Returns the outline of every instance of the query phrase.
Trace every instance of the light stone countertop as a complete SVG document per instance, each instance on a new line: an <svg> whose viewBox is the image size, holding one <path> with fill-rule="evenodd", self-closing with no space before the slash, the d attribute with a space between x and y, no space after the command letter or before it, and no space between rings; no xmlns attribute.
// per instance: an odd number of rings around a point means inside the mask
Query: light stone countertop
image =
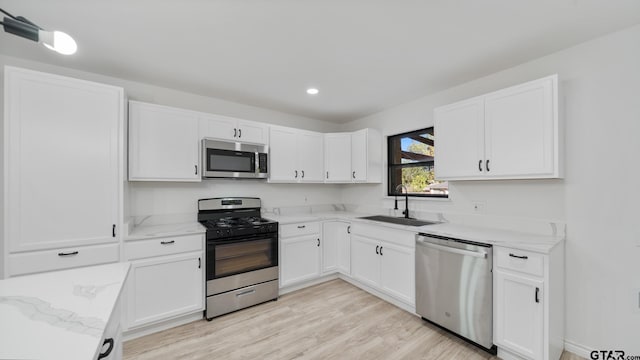
<svg viewBox="0 0 640 360"><path fill-rule="evenodd" d="M204 234L207 229L197 221L197 214L169 214L167 215L152 215L148 216L131 218L129 219L130 229L128 233L124 236L124 241L151 239L161 237L166 237L196 234Z"/></svg>
<svg viewBox="0 0 640 360"><path fill-rule="evenodd" d="M552 248L561 243L565 237L550 233L547 235L466 225L444 222L439 224L420 226L410 226L369 220L360 218L371 214L346 211L327 211L315 213L307 213L299 215L279 215L271 213L264 214L264 217L277 221L282 225L304 222L315 221L338 220L368 224L417 233L424 233L477 242L548 254Z"/></svg>
<svg viewBox="0 0 640 360"><path fill-rule="evenodd" d="M0 281L0 359L44 359L83 360L96 359L102 349L104 333L125 282L130 267L130 263L118 263L16 277Z"/></svg>

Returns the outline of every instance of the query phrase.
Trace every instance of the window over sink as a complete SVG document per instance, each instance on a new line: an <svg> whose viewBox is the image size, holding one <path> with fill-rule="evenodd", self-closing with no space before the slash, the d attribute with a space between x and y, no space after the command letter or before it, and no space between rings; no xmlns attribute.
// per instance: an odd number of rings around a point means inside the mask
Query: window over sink
<svg viewBox="0 0 640 360"><path fill-rule="evenodd" d="M427 128L387 137L388 145L388 195L392 196L408 194L410 196L448 198L448 183L436 180L434 169L435 146L434 127Z"/></svg>

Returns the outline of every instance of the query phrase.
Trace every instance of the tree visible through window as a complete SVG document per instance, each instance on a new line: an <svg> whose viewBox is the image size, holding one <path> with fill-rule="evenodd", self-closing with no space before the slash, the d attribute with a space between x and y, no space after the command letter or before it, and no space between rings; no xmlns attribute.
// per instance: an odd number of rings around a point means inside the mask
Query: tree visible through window
<svg viewBox="0 0 640 360"><path fill-rule="evenodd" d="M388 195L403 195L406 191L411 196L438 197L448 197L448 183L435 180L434 165L435 152L433 127L387 137L388 139Z"/></svg>

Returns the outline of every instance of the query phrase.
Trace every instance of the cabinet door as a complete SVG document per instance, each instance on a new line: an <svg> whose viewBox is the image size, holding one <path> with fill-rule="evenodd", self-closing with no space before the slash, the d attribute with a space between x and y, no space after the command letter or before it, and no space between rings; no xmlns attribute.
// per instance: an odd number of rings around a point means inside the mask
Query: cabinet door
<svg viewBox="0 0 640 360"><path fill-rule="evenodd" d="M346 275L351 275L351 236L350 232L351 224L347 223L340 222L338 226L339 226L338 239L338 270L342 273Z"/></svg>
<svg viewBox="0 0 640 360"><path fill-rule="evenodd" d="M123 138L124 96L121 88L6 66L4 99L5 109L4 127L5 165L5 227L3 235L8 244L9 252L49 249L118 241L112 234L113 225L117 224L121 198Z"/></svg>
<svg viewBox="0 0 640 360"><path fill-rule="evenodd" d="M556 105L554 101L556 77L553 76L493 93L485 97L485 124L487 176L498 177L541 177L554 174L554 150L555 144L554 135L556 131L557 117Z"/></svg>
<svg viewBox="0 0 640 360"><path fill-rule="evenodd" d="M338 251L339 243L339 230L340 232L339 222L330 221L332 222L325 222L323 226L321 247L322 251L322 273L328 273L335 272L338 267L339 255Z"/></svg>
<svg viewBox="0 0 640 360"><path fill-rule="evenodd" d="M269 174L269 181L278 182L297 182L301 175L297 167L298 156L297 151L297 133L295 129L275 127L271 127L270 132Z"/></svg>
<svg viewBox="0 0 640 360"><path fill-rule="evenodd" d="M325 134L324 138L325 142L325 182L331 182L344 183L351 182L352 171L351 168L351 133L336 133L334 134Z"/></svg>
<svg viewBox="0 0 640 360"><path fill-rule="evenodd" d="M127 328L129 329L196 311L203 310L203 288L204 284L203 273L202 253L192 253L132 262L131 272L127 281Z"/></svg>
<svg viewBox="0 0 640 360"><path fill-rule="evenodd" d="M495 285L494 314L495 318L494 327L494 340L497 345L504 347L532 359L542 359L543 347L543 292L543 281L520 276L500 271L495 271Z"/></svg>
<svg viewBox="0 0 640 360"><path fill-rule="evenodd" d="M356 279L367 285L374 287L379 287L380 277L381 256L379 254L379 242L375 241L356 235L351 235L351 275Z"/></svg>
<svg viewBox="0 0 640 360"><path fill-rule="evenodd" d="M367 128L353 133L352 132L351 139L351 181L360 182L365 182L367 179L367 164L368 159L367 148Z"/></svg>
<svg viewBox="0 0 640 360"><path fill-rule="evenodd" d="M129 102L129 180L158 181L201 181L199 161L199 125L196 113L184 110L135 102Z"/></svg>
<svg viewBox="0 0 640 360"><path fill-rule="evenodd" d="M200 132L199 141L203 138L215 138L225 140L235 140L235 136L237 136L237 119L222 116L212 115L201 115L199 116L200 126Z"/></svg>
<svg viewBox="0 0 640 360"><path fill-rule="evenodd" d="M437 179L442 180L481 177L485 175L484 160L484 100L480 97L438 108L434 112L435 162L435 174Z"/></svg>
<svg viewBox="0 0 640 360"><path fill-rule="evenodd" d="M320 242L319 235L312 235L295 238L282 239L280 243L281 260L280 263L280 286L283 287L300 282L313 279L320 275Z"/></svg>
<svg viewBox="0 0 640 360"><path fill-rule="evenodd" d="M414 249L403 247L381 241L381 248L379 252L381 253L381 280L380 285L382 289L390 295L411 305L415 305L415 266L414 268L415 258Z"/></svg>
<svg viewBox="0 0 640 360"><path fill-rule="evenodd" d="M324 178L324 153L323 149L324 143L324 138L322 133L302 132L298 134L297 140L298 168L300 172L299 178L301 182L323 182Z"/></svg>
<svg viewBox="0 0 640 360"><path fill-rule="evenodd" d="M238 135L237 139L242 142L261 144L267 144L268 130L267 126L259 123L250 121L238 120Z"/></svg>

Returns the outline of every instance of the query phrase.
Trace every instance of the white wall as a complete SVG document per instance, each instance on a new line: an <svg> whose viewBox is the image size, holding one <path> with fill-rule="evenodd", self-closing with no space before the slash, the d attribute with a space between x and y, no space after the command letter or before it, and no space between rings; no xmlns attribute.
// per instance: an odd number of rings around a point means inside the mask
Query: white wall
<svg viewBox="0 0 640 360"><path fill-rule="evenodd" d="M640 163L637 159L640 153L640 26L636 26L483 78L354 121L344 126L345 130L369 126L378 128L386 135L432 126L434 107L555 73L559 74L565 121L566 175L564 180L510 181L468 181L451 183L451 199L447 202L412 201L419 209L473 213L472 202L478 201L486 202L485 214L518 216L567 221L566 260L566 340L591 350L623 349L629 355L640 355L640 229L637 206L640 202ZM344 202L375 203L390 207L392 203L384 198L385 186L380 186L343 190Z"/></svg>

